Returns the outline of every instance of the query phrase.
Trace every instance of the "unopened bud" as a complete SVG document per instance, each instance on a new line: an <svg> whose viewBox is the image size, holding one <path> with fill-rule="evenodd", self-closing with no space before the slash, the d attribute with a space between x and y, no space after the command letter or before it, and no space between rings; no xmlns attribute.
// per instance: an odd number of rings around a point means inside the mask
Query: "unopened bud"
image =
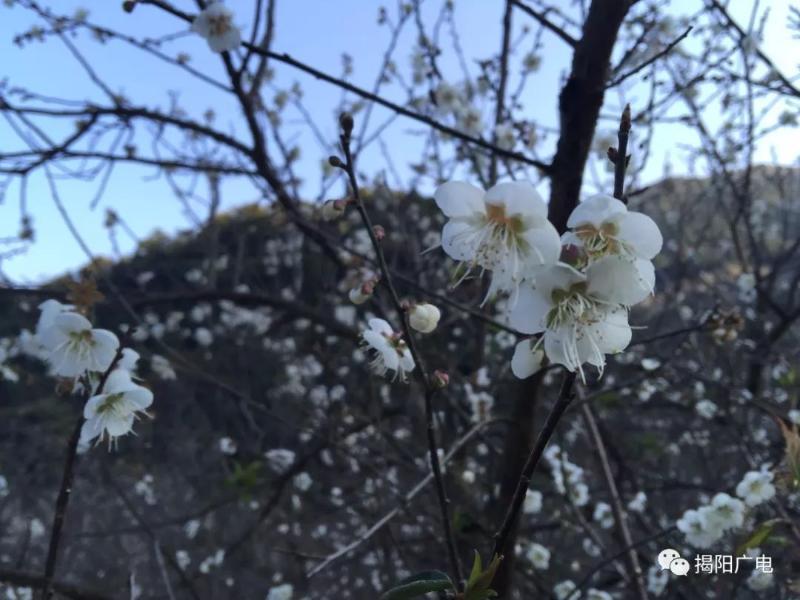
<svg viewBox="0 0 800 600"><path fill-rule="evenodd" d="M446 372L436 369L433 374L432 381L434 386L440 389L446 388L449 384L449 376Z"/></svg>
<svg viewBox="0 0 800 600"><path fill-rule="evenodd" d="M122 7L125 12L130 13L133 11L136 5L136 1L134 0L127 0L123 2Z"/></svg>
<svg viewBox="0 0 800 600"><path fill-rule="evenodd" d="M328 160L328 162L332 167L343 168L344 164L339 157L335 156L336 155L331 155Z"/></svg>
<svg viewBox="0 0 800 600"><path fill-rule="evenodd" d="M409 310L409 323L412 328L422 333L431 333L437 326L441 316L439 309L435 305L424 303L415 305Z"/></svg>
<svg viewBox="0 0 800 600"><path fill-rule="evenodd" d="M361 285L350 290L348 296L350 301L354 304L359 305L365 303L370 298L370 294L365 294Z"/></svg>
<svg viewBox="0 0 800 600"><path fill-rule="evenodd" d="M613 147L609 147L607 151L607 156L608 158L612 163L616 164L618 155L618 151L617 149Z"/></svg>
<svg viewBox="0 0 800 600"><path fill-rule="evenodd" d="M339 123L345 136L349 137L353 129L354 125L353 117L348 113L342 113L339 118Z"/></svg>
<svg viewBox="0 0 800 600"><path fill-rule="evenodd" d="M374 227L373 225L373 232L377 240L380 241L384 239L386 234L384 229L383 226L379 225L375 225Z"/></svg>

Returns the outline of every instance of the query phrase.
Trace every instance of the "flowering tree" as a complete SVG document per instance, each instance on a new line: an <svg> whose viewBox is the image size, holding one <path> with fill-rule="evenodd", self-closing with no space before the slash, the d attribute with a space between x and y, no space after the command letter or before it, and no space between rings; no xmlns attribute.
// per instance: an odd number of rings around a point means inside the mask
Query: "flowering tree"
<svg viewBox="0 0 800 600"><path fill-rule="evenodd" d="M800 451L797 348L800 295L800 176L791 168L756 164L760 151L794 126L799 88L760 47L768 18L755 7L745 28L721 1L700 2L677 16L658 3L603 0L570 3L498 2L501 33L497 51L470 64L455 2L402 2L377 14L389 43L373 88L355 83L352 58L344 58L342 75L329 74L273 48L276 0L241 3L128 0L119 10L165 24L163 37L142 37L33 0L5 1L38 23L15 36L17 46L62 44L94 85L92 99L56 98L3 81L0 105L12 141L0 148L1 190L20 194L20 235L1 241L5 261L34 244L37 225L28 212L28 184L41 183L89 262L80 272L33 288L6 279L0 297L8 316L0 346L0 392L9 399L0 428L0 464L0 581L9 597L140 598L460 598L787 597L798 588ZM178 202L195 227L173 239L155 235L115 262L97 258L73 217L65 182L94 182L113 249L121 233L136 238L121 206L107 199L118 168L146 169L157 192ZM120 93L94 65L98 48L130 47L217 96L202 116L193 116L173 96L165 109ZM537 122L525 110L544 96L536 85L548 44L561 44L570 61L547 101L558 105L557 123ZM302 73L344 93L327 120L309 112L301 84L282 85L274 74L279 68ZM696 177L645 179L658 137L681 142ZM319 144L320 184L315 203L301 161L312 151L293 142L295 122ZM383 140L396 122L414 123L418 156L396 155ZM260 200L221 210L229 182ZM370 174L360 166L377 155L381 166ZM442 64L449 54L462 71L449 73Z"/></svg>

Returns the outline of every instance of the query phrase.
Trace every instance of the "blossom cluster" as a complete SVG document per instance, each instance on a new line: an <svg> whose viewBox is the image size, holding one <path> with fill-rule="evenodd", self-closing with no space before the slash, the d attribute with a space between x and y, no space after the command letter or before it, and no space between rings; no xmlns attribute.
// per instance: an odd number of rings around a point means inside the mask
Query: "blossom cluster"
<svg viewBox="0 0 800 600"><path fill-rule="evenodd" d="M748 509L759 505L775 496L776 490L772 482L774 477L770 470L748 471L736 488L737 499L726 493L718 493L706 504L696 509L687 510L677 522L677 527L685 536L688 543L699 548L709 548L723 537L727 532L739 529L743 526Z"/></svg>
<svg viewBox="0 0 800 600"><path fill-rule="evenodd" d="M152 404L153 395L150 390L134 382L134 374L139 355L129 348L120 349L120 344L116 335L108 330L94 328L88 319L74 310L74 306L61 303L53 299L43 302L39 307L41 311L34 338L39 347L39 355L49 364L51 375L71 381L73 390L89 392L89 397L83 409L84 422L81 430L80 443L84 448L95 439L99 442L107 438L110 444L118 438L131 432L138 414L143 412Z"/></svg>
<svg viewBox="0 0 800 600"><path fill-rule="evenodd" d="M511 370L522 379L539 370L542 359L541 348L549 360L583 376L583 364L588 363L603 371L606 355L622 351L632 340L627 311L654 291L655 275L652 260L661 250L663 241L658 225L646 215L628 210L622 201L603 194L592 196L579 204L568 218L569 231L560 236L547 217L547 206L530 183L517 181L498 184L486 191L464 182L451 181L439 186L433 198L448 219L442 234L442 249L462 265L463 271L458 284L477 269L491 272L491 281L484 303L498 293L510 295L507 317L511 326L524 334L540 334L536 341L524 340L517 345Z"/></svg>

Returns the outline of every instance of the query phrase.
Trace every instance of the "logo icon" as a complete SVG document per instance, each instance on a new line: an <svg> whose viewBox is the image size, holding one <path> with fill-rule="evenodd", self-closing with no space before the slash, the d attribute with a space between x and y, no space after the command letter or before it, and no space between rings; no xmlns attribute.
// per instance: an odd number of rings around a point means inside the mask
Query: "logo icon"
<svg viewBox="0 0 800 600"><path fill-rule="evenodd" d="M680 556L679 552L673 549L668 548L661 551L657 558L657 562L661 569L662 570L668 570L675 575L680 576L686 576L690 569L690 565L688 561Z"/></svg>

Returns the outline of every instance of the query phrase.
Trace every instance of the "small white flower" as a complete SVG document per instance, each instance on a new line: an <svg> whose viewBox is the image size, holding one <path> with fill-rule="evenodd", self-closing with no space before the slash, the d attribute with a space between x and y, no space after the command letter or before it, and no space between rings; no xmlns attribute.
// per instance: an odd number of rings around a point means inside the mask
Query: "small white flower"
<svg viewBox="0 0 800 600"><path fill-rule="evenodd" d="M361 334L363 341L372 351L373 357L370 363L370 367L377 375L384 376L388 370L396 372L393 379L406 380L406 374L411 372L415 368L415 364L407 345L401 338L399 334L394 333L390 326L385 320L375 318L368 320L369 328Z"/></svg>
<svg viewBox="0 0 800 600"><path fill-rule="evenodd" d="M507 150L513 150L517 140L516 132L510 124L500 124L495 127L494 133L497 146L502 149Z"/></svg>
<svg viewBox="0 0 800 600"><path fill-rule="evenodd" d="M439 186L434 197L438 206L449 219L442 232L442 247L450 257L468 265L461 281L476 267L493 272L487 299L500 290L515 293L524 277L532 277L540 267L557 263L561 250L561 243L556 230L547 219L547 207L533 186L526 182L509 182L496 185L486 192L467 183L452 181Z"/></svg>
<svg viewBox="0 0 800 600"><path fill-rule="evenodd" d="M708 511L691 509L684 512L681 518L676 523L677 528L684 534L688 543L699 548L707 548L719 540L722 534L721 530L710 527L707 519Z"/></svg>
<svg viewBox="0 0 800 600"><path fill-rule="evenodd" d="M41 337L43 344L49 351L48 359L55 375L66 377L77 377L86 371L103 372L109 368L114 358L119 345L117 337L110 331L99 329L92 329L91 323L84 317L76 313L62 312L54 317L51 325L44 330Z"/></svg>
<svg viewBox="0 0 800 600"><path fill-rule="evenodd" d="M718 408L716 404L708 399L705 399L698 402L695 406L695 410L697 414L706 419L712 419L716 415Z"/></svg>
<svg viewBox="0 0 800 600"><path fill-rule="evenodd" d="M175 380L177 376L168 359L160 355L153 355L151 358L150 364L153 371L163 380Z"/></svg>
<svg viewBox="0 0 800 600"><path fill-rule="evenodd" d="M788 411L788 417L791 422L796 425L800 425L800 409L792 409Z"/></svg>
<svg viewBox="0 0 800 600"><path fill-rule="evenodd" d="M531 543L528 547L525 554L526 558L531 562L536 569L545 570L549 567L549 562L551 554L547 548L537 543Z"/></svg>
<svg viewBox="0 0 800 600"><path fill-rule="evenodd" d="M218 446L221 453L227 455L232 455L236 454L237 450L237 445L234 440L229 437L221 437L218 443Z"/></svg>
<svg viewBox="0 0 800 600"><path fill-rule="evenodd" d="M409 325L414 329L423 333L431 333L437 326L441 316L440 310L434 305L426 303L414 305L410 310L408 315L409 321Z"/></svg>
<svg viewBox="0 0 800 600"><path fill-rule="evenodd" d="M647 497L645 493L640 490L634 497L627 505L628 510L639 513L643 512L647 501Z"/></svg>
<svg viewBox="0 0 800 600"><path fill-rule="evenodd" d="M553 589L553 592L557 600L565 600L571 597L577 586L573 581L569 580L564 580L555 585Z"/></svg>
<svg viewBox="0 0 800 600"><path fill-rule="evenodd" d="M775 496L776 490L772 483L774 476L770 471L763 470L761 471L751 471L745 474L744 479L736 486L736 494L749 506L756 506L764 502L769 500Z"/></svg>
<svg viewBox="0 0 800 600"><path fill-rule="evenodd" d="M0 498L3 498L9 495L9 488L7 480L5 476L0 475Z"/></svg>
<svg viewBox="0 0 800 600"><path fill-rule="evenodd" d="M523 505L523 512L526 514L535 514L541 511L543 498L541 492L534 490L528 490Z"/></svg>
<svg viewBox="0 0 800 600"><path fill-rule="evenodd" d="M211 331L207 328L203 327L198 327L194 332L194 339L200 346L205 347L209 347L213 343L214 337Z"/></svg>
<svg viewBox="0 0 800 600"><path fill-rule="evenodd" d="M241 33L239 28L233 24L233 13L220 2L214 2L197 15L192 23L191 30L205 38L212 51L219 53L236 49L241 43Z"/></svg>
<svg viewBox="0 0 800 600"><path fill-rule="evenodd" d="M43 333L53 325L56 316L64 312L70 312L74 310L74 305L63 304L56 300L52 299L48 299L39 305L41 313L37 324L35 334L41 344L43 344L42 339Z"/></svg>
<svg viewBox="0 0 800 600"><path fill-rule="evenodd" d="M286 472L294 462L295 458L295 454L292 450L286 449L271 449L264 454L271 468L280 474Z"/></svg>
<svg viewBox="0 0 800 600"><path fill-rule="evenodd" d="M651 358L644 358L641 362L642 368L646 371L653 371L657 369L661 366L661 362L657 359Z"/></svg>
<svg viewBox="0 0 800 600"><path fill-rule="evenodd" d="M713 498L709 506L709 510L705 514L706 521L711 529L718 529L725 531L732 529L738 529L743 525L745 512L745 505L741 500L732 497L726 493L718 493Z"/></svg>
<svg viewBox="0 0 800 600"><path fill-rule="evenodd" d="M81 431L81 442L87 443L95 438L101 441L108 435L109 443L113 443L117 438L131 432L137 413L142 412L152 404L153 396L151 391L134 383L127 372L116 368L108 377L101 393L93 396L88 400L84 408L84 416L86 420Z"/></svg>
<svg viewBox="0 0 800 600"><path fill-rule="evenodd" d="M293 596L293 585L286 583L270 588L267 595L266 600L291 600Z"/></svg>
<svg viewBox="0 0 800 600"><path fill-rule="evenodd" d="M443 112L454 112L460 109L462 105L461 94L457 88L445 82L441 82L434 91L434 95L438 109Z"/></svg>
<svg viewBox="0 0 800 600"><path fill-rule="evenodd" d="M764 572L763 570L755 569L751 573L746 582L749 588L754 591L762 591L767 589L773 585L773 574Z"/></svg>
<svg viewBox="0 0 800 600"><path fill-rule="evenodd" d="M611 507L610 505L604 502L599 502L595 505L595 509L593 515L593 520L599 523L602 528L609 529L614 525L614 518Z"/></svg>
<svg viewBox="0 0 800 600"><path fill-rule="evenodd" d="M306 472L302 472L294 477L293 481L296 488L301 491L304 492L308 491L311 487L313 483L311 476Z"/></svg>

